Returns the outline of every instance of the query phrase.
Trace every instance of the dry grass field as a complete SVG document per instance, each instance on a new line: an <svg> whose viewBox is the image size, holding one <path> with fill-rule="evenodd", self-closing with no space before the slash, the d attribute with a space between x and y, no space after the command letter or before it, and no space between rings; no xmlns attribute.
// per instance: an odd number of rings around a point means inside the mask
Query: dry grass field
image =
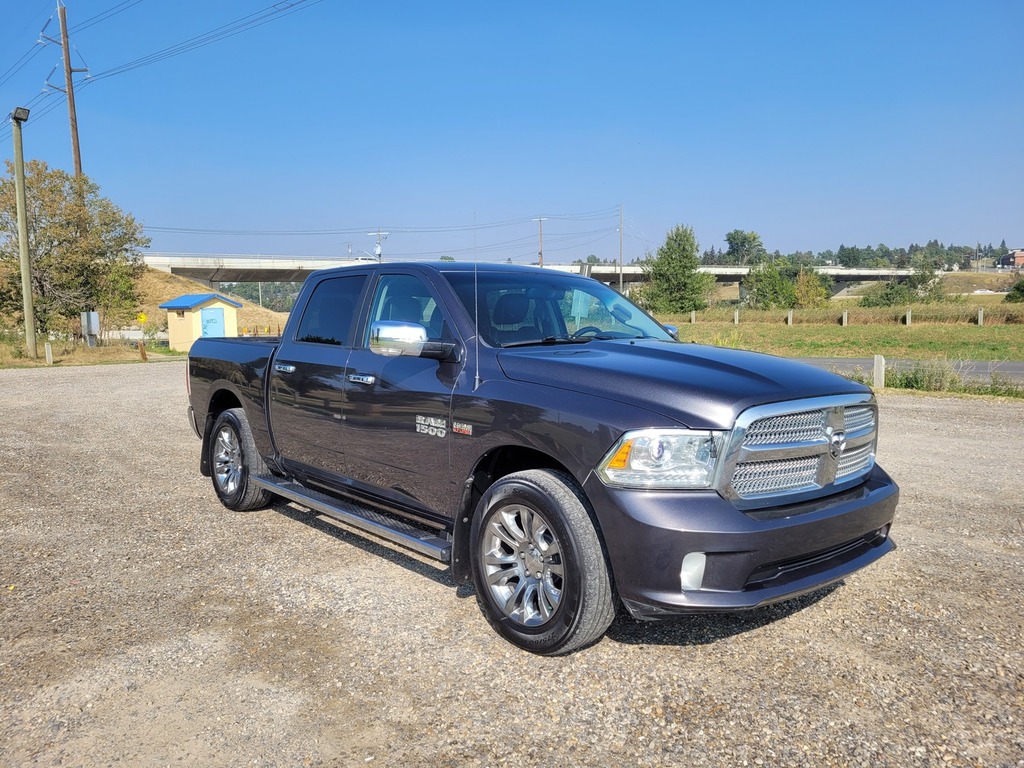
<svg viewBox="0 0 1024 768"><path fill-rule="evenodd" d="M199 282L153 269L147 268L140 281L139 288L141 300L139 310L147 316L146 324L135 327L148 331L166 330L166 310L159 309L160 304L182 295L212 292L211 289ZM102 364L141 361L142 357L136 345L119 341L105 342L94 348L87 347L79 340L54 339L51 343L54 365ZM268 310L236 297L231 297L243 304L238 313L239 333L257 332L261 335L276 335L286 322L288 314ZM39 338L38 357L34 360L27 358L20 344L0 344L0 367L32 367L45 365L44 339ZM147 356L150 360L181 356L151 343L147 345Z"/></svg>

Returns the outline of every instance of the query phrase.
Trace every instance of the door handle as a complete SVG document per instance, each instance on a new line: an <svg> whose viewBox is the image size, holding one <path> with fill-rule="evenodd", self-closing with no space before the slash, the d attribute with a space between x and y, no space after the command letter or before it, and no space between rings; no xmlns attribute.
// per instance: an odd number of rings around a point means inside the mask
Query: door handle
<svg viewBox="0 0 1024 768"><path fill-rule="evenodd" d="M357 384L371 385L375 383L375 378L373 375L351 374L348 377L349 382Z"/></svg>
<svg viewBox="0 0 1024 768"><path fill-rule="evenodd" d="M277 363L274 367L275 371L279 373L292 373L296 370L294 365Z"/></svg>

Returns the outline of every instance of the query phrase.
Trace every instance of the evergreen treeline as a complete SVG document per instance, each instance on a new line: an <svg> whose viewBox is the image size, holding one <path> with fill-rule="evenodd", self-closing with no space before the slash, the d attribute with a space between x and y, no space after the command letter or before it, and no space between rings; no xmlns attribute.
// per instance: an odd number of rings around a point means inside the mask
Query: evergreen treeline
<svg viewBox="0 0 1024 768"><path fill-rule="evenodd" d="M223 290L248 301L274 311L285 312L290 311L302 286L302 282L237 282L237 283L222 283Z"/></svg>
<svg viewBox="0 0 1024 768"><path fill-rule="evenodd" d="M1009 253L1005 240L998 245L945 245L937 240L930 240L924 245L912 243L906 247L893 248L883 244L863 247L842 245L836 250L827 250L816 253L809 251L798 251L783 255L777 250L770 254L765 248L758 233L735 230L726 235L727 249L717 249L713 246L702 253L701 261L702 265L754 265L767 261L783 261L794 266L833 265L847 267L910 268L923 263L936 270L969 269L975 259L997 259Z"/></svg>

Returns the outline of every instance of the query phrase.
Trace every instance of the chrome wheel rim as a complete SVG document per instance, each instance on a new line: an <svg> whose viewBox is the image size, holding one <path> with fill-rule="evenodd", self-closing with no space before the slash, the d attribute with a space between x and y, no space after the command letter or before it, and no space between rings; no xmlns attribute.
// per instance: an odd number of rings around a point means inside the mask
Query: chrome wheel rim
<svg viewBox="0 0 1024 768"><path fill-rule="evenodd" d="M242 470L241 451L237 435L231 427L224 425L218 432L215 439L213 459L213 474L214 480L219 490L226 495L230 495L236 492L240 484Z"/></svg>
<svg viewBox="0 0 1024 768"><path fill-rule="evenodd" d="M539 512L522 505L509 505L494 514L486 525L481 545L481 560L488 590L492 600L505 616L521 626L536 627L548 623L562 601L564 578L563 562L560 543L549 523Z"/></svg>

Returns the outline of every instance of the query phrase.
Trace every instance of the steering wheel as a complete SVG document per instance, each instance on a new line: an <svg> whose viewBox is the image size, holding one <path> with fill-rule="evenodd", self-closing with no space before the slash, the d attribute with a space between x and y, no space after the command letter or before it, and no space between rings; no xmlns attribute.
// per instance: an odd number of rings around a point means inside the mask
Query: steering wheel
<svg viewBox="0 0 1024 768"><path fill-rule="evenodd" d="M585 326L570 334L571 338L578 338L588 333L599 334L603 330L595 326L589 325L591 326Z"/></svg>

